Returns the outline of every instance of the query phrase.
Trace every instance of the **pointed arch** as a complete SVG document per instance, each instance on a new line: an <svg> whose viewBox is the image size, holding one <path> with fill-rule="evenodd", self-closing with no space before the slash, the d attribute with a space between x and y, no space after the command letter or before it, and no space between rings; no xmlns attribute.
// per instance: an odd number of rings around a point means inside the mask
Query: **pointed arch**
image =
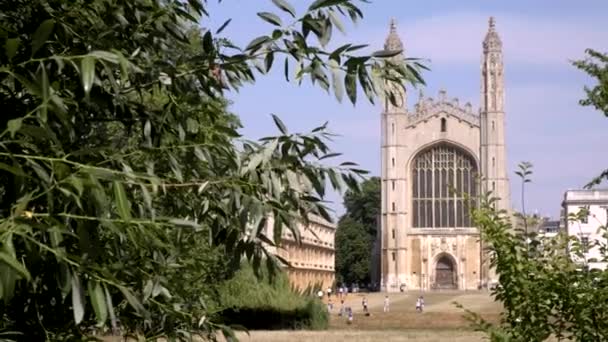
<svg viewBox="0 0 608 342"><path fill-rule="evenodd" d="M410 164L412 190L411 194L412 202L412 228L468 228L472 227L469 211L471 205L475 205L475 198L478 193L478 186L477 179L478 171L477 162L473 154L455 144L445 141L441 141L422 148L413 157ZM471 197L470 201L466 200L467 195Z"/></svg>
<svg viewBox="0 0 608 342"><path fill-rule="evenodd" d="M437 255L434 259L434 269L433 288L440 289L456 289L458 286L458 265L455 257L449 253L444 252Z"/></svg>

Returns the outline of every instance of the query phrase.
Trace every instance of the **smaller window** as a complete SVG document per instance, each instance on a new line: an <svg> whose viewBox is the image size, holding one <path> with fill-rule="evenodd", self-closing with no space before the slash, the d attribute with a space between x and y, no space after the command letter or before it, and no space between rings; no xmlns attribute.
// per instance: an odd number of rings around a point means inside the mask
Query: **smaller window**
<svg viewBox="0 0 608 342"><path fill-rule="evenodd" d="M395 202L392 202L392 211L395 211L396 209Z"/></svg>
<svg viewBox="0 0 608 342"><path fill-rule="evenodd" d="M392 158L392 166L395 166L395 158Z"/></svg>
<svg viewBox="0 0 608 342"><path fill-rule="evenodd" d="M395 239L395 231L393 228L392 233L392 239Z"/></svg>
<svg viewBox="0 0 608 342"><path fill-rule="evenodd" d="M392 183L392 190L395 190L395 181L390 182Z"/></svg>
<svg viewBox="0 0 608 342"><path fill-rule="evenodd" d="M392 261L395 261L396 257L396 253L394 252L392 252Z"/></svg>
<svg viewBox="0 0 608 342"><path fill-rule="evenodd" d="M496 122L492 121L492 129L494 132L495 128L495 123Z"/></svg>
<svg viewBox="0 0 608 342"><path fill-rule="evenodd" d="M445 118L441 118L441 132L446 132L447 130L447 122Z"/></svg>
<svg viewBox="0 0 608 342"><path fill-rule="evenodd" d="M496 166L495 165L495 157L492 157L492 167Z"/></svg>
<svg viewBox="0 0 608 342"><path fill-rule="evenodd" d="M394 135L395 131L395 125L393 122L392 127L392 132Z"/></svg>
<svg viewBox="0 0 608 342"><path fill-rule="evenodd" d="M495 182L492 182L492 189L494 192L495 188Z"/></svg>

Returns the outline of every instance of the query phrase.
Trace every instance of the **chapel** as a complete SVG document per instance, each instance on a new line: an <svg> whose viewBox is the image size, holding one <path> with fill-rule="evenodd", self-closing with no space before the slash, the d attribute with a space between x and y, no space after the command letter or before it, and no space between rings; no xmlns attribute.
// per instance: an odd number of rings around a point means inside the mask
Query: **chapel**
<svg viewBox="0 0 608 342"><path fill-rule="evenodd" d="M498 209L510 211L510 189L506 165L503 46L497 30L494 18L490 18L488 30L482 43L480 109L475 111L470 103L461 104L458 98L448 98L447 91L441 90L436 98L419 95L413 110L408 110L407 101L411 95L404 89L396 104L386 101L381 116L381 208L379 245L380 261L380 287L386 291L450 289L468 290L481 288L497 281L490 270L478 229L474 225L469 214L470 207L476 205L479 194L490 191L499 199L495 204ZM406 50L397 32L396 24L392 21L384 49L403 52L394 58L403 60Z"/></svg>

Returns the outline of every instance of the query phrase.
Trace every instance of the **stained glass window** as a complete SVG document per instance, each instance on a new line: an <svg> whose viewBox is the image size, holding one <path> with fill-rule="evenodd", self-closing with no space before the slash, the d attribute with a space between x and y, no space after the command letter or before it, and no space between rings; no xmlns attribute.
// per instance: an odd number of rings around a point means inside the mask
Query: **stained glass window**
<svg viewBox="0 0 608 342"><path fill-rule="evenodd" d="M459 148L445 144L440 144L432 147L422 152L414 159L412 172L413 198L413 227L420 228L437 228L472 227L465 198L465 193L473 197L477 195L475 178L477 174L475 163L471 156Z"/></svg>

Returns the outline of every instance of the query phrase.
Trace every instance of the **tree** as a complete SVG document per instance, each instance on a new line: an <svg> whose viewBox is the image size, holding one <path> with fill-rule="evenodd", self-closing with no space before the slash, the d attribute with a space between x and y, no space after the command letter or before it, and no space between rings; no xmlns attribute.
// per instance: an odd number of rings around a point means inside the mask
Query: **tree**
<svg viewBox="0 0 608 342"><path fill-rule="evenodd" d="M344 205L348 215L365 226L367 231L374 239L379 223L381 200L380 196L381 192L381 181L379 177L372 177L360 183L360 191L347 191L344 197Z"/></svg>
<svg viewBox="0 0 608 342"><path fill-rule="evenodd" d="M585 60L574 61L572 65L585 72L595 80L597 84L591 88L587 87L584 88L587 98L580 100L580 104L584 106L592 106L608 117L608 54L591 49L586 49L587 57ZM599 184L604 180L608 180L608 169L605 169L600 175L589 182L585 187L589 188Z"/></svg>
<svg viewBox="0 0 608 342"><path fill-rule="evenodd" d="M336 234L336 272L345 283L369 283L371 270L373 244L376 239L380 212L380 178L372 177L362 182L358 191L347 191L344 197L346 212L339 222Z"/></svg>
<svg viewBox="0 0 608 342"><path fill-rule="evenodd" d="M270 34L255 38L246 47L238 47L220 33L229 21L217 28L193 29L209 14L206 1L150 0L15 0L1 2L0 33L0 106L5 114L0 119L0 284L0 329L20 332L27 340L72 339L84 336L90 326L118 328L119 322L126 334L187 339L193 333L212 338L219 329L230 335L229 328L216 324L206 302L215 295L206 289L206 282L228 276L239 267L242 256L250 260L257 269L263 261L272 270L279 262L264 246L280 243L281 229L290 229L299 237L296 223L312 213L330 218L322 201L326 182L337 188L356 185L362 171L349 164L327 166L328 158L335 156L326 145L328 134L323 125L306 134L290 133L278 117L272 117L280 133L254 142L239 139L238 122L227 110L224 92L234 91L270 71L281 57L286 78L308 79L342 99L344 91L353 104L360 88L370 102L386 95L393 102L392 86L421 82L416 60L398 64L385 60L399 52L380 51L368 56L356 53L362 46L348 43L331 52L325 48L343 19L358 20L364 15L353 1L316 0L299 16L286 0L274 0L278 13L261 12L257 15L272 27ZM269 214L274 216L275 236L265 236L262 229Z"/></svg>
<svg viewBox="0 0 608 342"><path fill-rule="evenodd" d="M348 215L344 215L339 221L336 236L336 271L341 281L348 284L355 283L367 283L370 279L370 269L371 263L373 238L369 235L365 226Z"/></svg>

